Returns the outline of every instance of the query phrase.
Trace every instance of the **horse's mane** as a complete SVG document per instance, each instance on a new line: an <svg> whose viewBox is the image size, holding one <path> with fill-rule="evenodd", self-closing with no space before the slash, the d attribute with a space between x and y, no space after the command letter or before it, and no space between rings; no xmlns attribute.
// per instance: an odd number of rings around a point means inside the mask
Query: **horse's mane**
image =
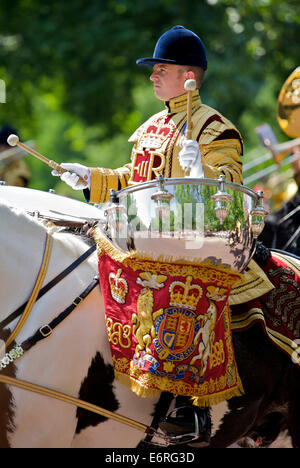
<svg viewBox="0 0 300 468"><path fill-rule="evenodd" d="M34 228L43 231L47 231L47 227L39 222L38 220L24 211L18 208L9 206L4 200L0 200L0 213L2 222L6 222L10 226L11 223L18 222L22 222L22 229L26 229L27 226L30 229Z"/></svg>
<svg viewBox="0 0 300 468"><path fill-rule="evenodd" d="M1 223L5 223L7 228L12 230L21 229L24 236L28 235L34 231L35 235L45 236L47 232L51 232L56 239L61 241L66 240L74 245L87 244L91 243L90 239L83 235L77 235L54 225L48 225L25 211L14 207L10 207L6 201L0 200L0 215Z"/></svg>

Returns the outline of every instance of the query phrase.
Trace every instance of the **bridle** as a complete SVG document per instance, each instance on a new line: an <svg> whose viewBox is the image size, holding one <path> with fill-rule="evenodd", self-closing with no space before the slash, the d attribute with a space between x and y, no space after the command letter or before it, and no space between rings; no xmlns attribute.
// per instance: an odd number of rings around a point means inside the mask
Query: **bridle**
<svg viewBox="0 0 300 468"><path fill-rule="evenodd" d="M20 332L29 316L32 309L37 300L43 296L89 257L94 252L96 248L95 244L58 275L42 288L43 283L46 275L51 255L53 240L51 232L47 231L42 262L29 300L12 313L0 323L0 330L9 325L12 321L21 316L16 326L5 343L6 350ZM72 301L70 305L48 324L43 325L29 338L21 344L10 350L0 362L0 371L13 361L21 356L35 344L42 339L48 337L52 332L54 328L62 322L99 283L99 279L96 275L93 280L83 292Z"/></svg>
<svg viewBox="0 0 300 468"><path fill-rule="evenodd" d="M17 324L15 328L7 340L5 344L5 348L8 348L9 346L22 329L36 301L37 297L42 285L46 275L50 259L53 241L52 236L48 231L46 237L44 252L41 266L31 295L24 308L20 319Z"/></svg>
<svg viewBox="0 0 300 468"><path fill-rule="evenodd" d="M36 297L36 300L40 299L44 295L52 288L62 280L90 256L96 249L96 245L93 245L83 254L64 270L46 285L40 289ZM28 301L22 305L8 316L7 318L0 322L0 329L5 327L14 320L20 316L23 312L28 302ZM52 236L48 234L48 239L52 239ZM44 255L44 259L47 253L45 248ZM47 238L46 241L47 244ZM49 257L50 260L50 254Z"/></svg>

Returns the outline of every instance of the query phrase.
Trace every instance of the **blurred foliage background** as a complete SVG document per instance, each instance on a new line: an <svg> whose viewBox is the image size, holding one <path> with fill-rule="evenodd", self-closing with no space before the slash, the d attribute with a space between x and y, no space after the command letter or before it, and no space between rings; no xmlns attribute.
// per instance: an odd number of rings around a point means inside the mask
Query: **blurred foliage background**
<svg viewBox="0 0 300 468"><path fill-rule="evenodd" d="M285 80L299 64L300 12L299 0L190 0L186 2L175 0L75 0L63 2L59 0L0 0L0 78L6 84L6 102L0 104L0 125L9 124L17 129L22 141L34 140L37 151L58 162L79 162L89 166L118 167L129 161L131 147L127 140L136 128L153 113L162 110L164 104L155 99L149 79L150 70L136 65L136 58L151 56L158 37L173 25L180 24L197 33L206 45L208 60L208 70L201 91L202 101L220 111L240 129L245 141L244 163L265 152L254 129L265 121L270 124L279 141L288 140L277 125L276 110L278 94ZM30 187L42 190L53 188L59 193L83 200L82 192L74 192L58 179L52 177L50 169L32 156L26 156L25 160L30 167L32 175Z"/></svg>

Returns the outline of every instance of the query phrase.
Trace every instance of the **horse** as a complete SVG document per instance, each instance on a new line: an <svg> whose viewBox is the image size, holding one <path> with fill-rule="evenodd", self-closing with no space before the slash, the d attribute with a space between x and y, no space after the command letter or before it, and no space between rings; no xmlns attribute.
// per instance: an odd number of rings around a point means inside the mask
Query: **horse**
<svg viewBox="0 0 300 468"><path fill-rule="evenodd" d="M100 289L96 287L52 333L1 370L0 374L8 375L79 398L116 413L140 422L152 430L148 435L122 422L98 415L64 402L10 385L0 383L0 447L59 448L99 447L110 448L134 447L152 450L157 444L162 451L175 447L157 431L158 422L173 405L173 397L166 392L154 398L140 398L114 378L113 368L105 322L105 312ZM246 331L233 333L233 344L239 372L245 392L243 396L235 397L211 407L212 435L209 448L225 448L248 436L253 430L262 426L275 411L282 413L281 409L285 406L285 421L292 439L293 446L300 447L299 419L300 415L300 402L297 398L300 390L299 371L289 358L272 345L259 325L255 325ZM1 229L0 278L1 323L30 296L40 266L46 235L50 228L21 210L9 208L6 203L0 202ZM12 345L16 346L26 340L38 329L47 330L46 324L50 323L79 295L97 272L97 257L95 253L35 303L27 319ZM85 240L73 234L61 232L52 232L53 246L48 269L44 281L45 285L83 253L88 248ZM5 342L16 327L16 318L1 331L1 337Z"/></svg>
<svg viewBox="0 0 300 468"><path fill-rule="evenodd" d="M155 400L143 401L125 387L113 382L111 357L106 332L104 309L99 285L76 308L72 313L55 328L50 336L37 343L19 358L0 371L4 374L58 391L74 397L91 399L100 406L114 411L118 409L123 415L138 419L141 413L146 424L151 424ZM140 441L140 432L129 427L125 431L121 424L55 399L18 388L0 383L0 447L26 447L61 448L91 446L111 447L115 445L134 446ZM1 322L22 305L30 296L41 262L46 235L51 229L23 211L9 208L6 203L0 202L1 225L0 230L0 284ZM21 343L60 314L87 286L98 272L97 257L95 252L35 303L27 319L12 345ZM52 280L87 250L87 242L82 237L66 232L52 232L53 246L44 284ZM6 342L19 320L16 318L2 329L0 337ZM89 435L85 428L97 423L103 421L99 426L96 439ZM97 367L96 377L93 371Z"/></svg>
<svg viewBox="0 0 300 468"><path fill-rule="evenodd" d="M275 249L280 249L294 254L298 256L300 255L300 197L300 188L290 200L283 204L280 209L268 215L265 220L265 225L263 230L257 239L260 241L267 247Z"/></svg>

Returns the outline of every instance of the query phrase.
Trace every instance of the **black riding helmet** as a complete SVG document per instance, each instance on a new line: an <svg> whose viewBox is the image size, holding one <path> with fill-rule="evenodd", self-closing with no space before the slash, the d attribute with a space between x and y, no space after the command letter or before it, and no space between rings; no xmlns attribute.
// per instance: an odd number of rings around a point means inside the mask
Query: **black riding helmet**
<svg viewBox="0 0 300 468"><path fill-rule="evenodd" d="M162 35L157 42L154 50L153 57L143 58L137 60L136 62L138 65L150 67L157 63L163 63L181 65L197 66L207 70L207 60L205 48L203 43L199 37L196 34L182 26L178 25L169 30Z"/></svg>

